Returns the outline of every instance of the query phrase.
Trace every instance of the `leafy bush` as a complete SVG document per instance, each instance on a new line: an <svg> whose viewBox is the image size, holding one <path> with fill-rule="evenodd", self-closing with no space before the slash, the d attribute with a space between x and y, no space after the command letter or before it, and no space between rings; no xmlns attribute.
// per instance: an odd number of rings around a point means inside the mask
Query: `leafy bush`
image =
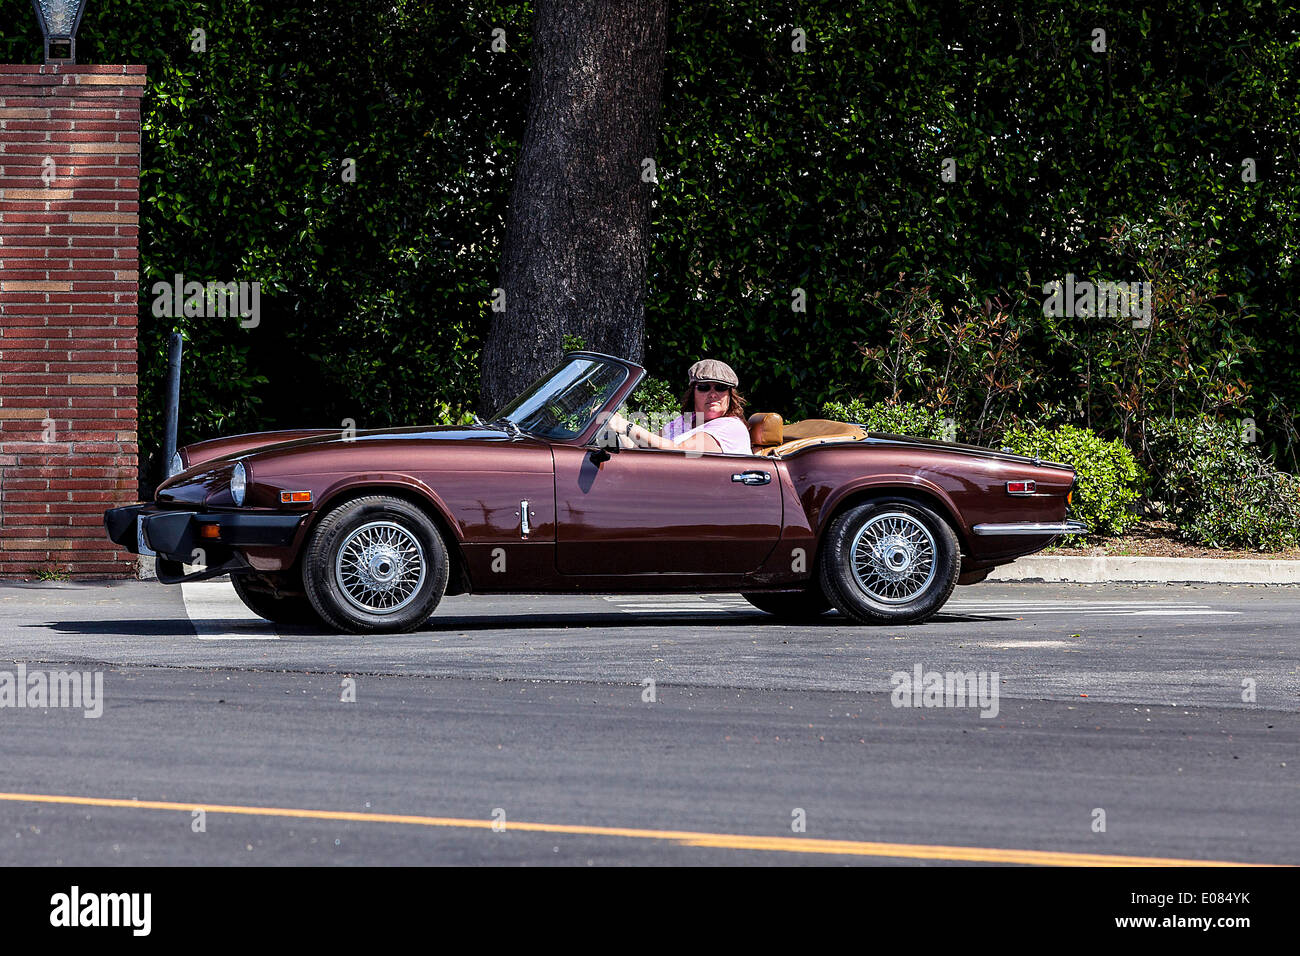
<svg viewBox="0 0 1300 956"><path fill-rule="evenodd" d="M1148 447L1155 466L1150 495L1177 526L1180 536L1210 547L1236 546L1262 550L1279 550L1300 544L1300 479L1281 471L1252 444L1247 443L1235 425L1204 419L1165 419L1152 422L1148 429Z"/></svg>
<svg viewBox="0 0 1300 956"><path fill-rule="evenodd" d="M1024 348L1024 333L1033 327L1042 304L1023 289L1013 294L1000 292L997 297L982 297L969 289L969 276L957 279L961 294L947 297L947 308L936 290L941 278L926 272L871 295L872 302L887 316L888 335L870 337L878 345L858 344L868 375L889 403L899 403L918 396L946 416L963 421L974 443L984 444L994 440L1014 418L1031 387L1042 378L1033 355Z"/></svg>
<svg viewBox="0 0 1300 956"><path fill-rule="evenodd" d="M429 413L426 417L425 423L435 425L469 425L473 423L474 415L472 411L466 409L454 407L443 401L434 401L429 409Z"/></svg>
<svg viewBox="0 0 1300 956"><path fill-rule="evenodd" d="M954 435L945 428L946 419L939 411L912 403L899 403L879 402L868 406L861 398L855 398L846 403L831 401L823 405L822 416L827 419L863 425L867 430L939 440L952 440Z"/></svg>
<svg viewBox="0 0 1300 956"><path fill-rule="evenodd" d="M640 415L635 421L652 431L660 432L666 424L680 414L681 398L679 394L675 394L672 386L664 380L647 375L630 397L627 404L628 411Z"/></svg>
<svg viewBox="0 0 1300 956"><path fill-rule="evenodd" d="M1121 534L1140 520L1130 507L1139 500L1145 476L1131 451L1119 441L1104 441L1091 430L1065 425L1052 428L1037 427L1012 429L1004 435L1003 444L1016 453L1070 465L1075 469L1078 481L1074 494L1072 508L1074 514L1089 524L1095 534Z"/></svg>

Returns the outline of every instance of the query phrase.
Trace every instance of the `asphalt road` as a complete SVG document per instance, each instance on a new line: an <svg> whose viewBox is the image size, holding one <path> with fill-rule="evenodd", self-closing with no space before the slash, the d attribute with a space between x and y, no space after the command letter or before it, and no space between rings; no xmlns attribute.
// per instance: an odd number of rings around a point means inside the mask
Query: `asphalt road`
<svg viewBox="0 0 1300 956"><path fill-rule="evenodd" d="M735 595L448 598L426 631L393 637L358 637L274 627L248 615L226 585L0 584L0 671L102 671L103 716L87 720L79 708L4 707L0 672L0 864L821 864L1088 863L1135 857L1180 861L1300 863L1300 659L1297 636L1300 588L983 584L959 590L944 614L923 626L853 628L834 615L809 627L777 624ZM895 706L893 674L921 671L981 672L998 692L981 706Z"/></svg>

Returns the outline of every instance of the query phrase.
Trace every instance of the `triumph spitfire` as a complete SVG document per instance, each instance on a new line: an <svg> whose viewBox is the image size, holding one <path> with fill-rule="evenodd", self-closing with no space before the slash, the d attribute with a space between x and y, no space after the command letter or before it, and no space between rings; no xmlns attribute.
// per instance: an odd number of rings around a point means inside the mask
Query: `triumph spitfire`
<svg viewBox="0 0 1300 956"><path fill-rule="evenodd" d="M180 449L153 501L106 511L108 537L133 553L156 553L159 581L172 584L229 574L236 593L253 612L274 623L324 624L348 632L403 632L424 626L444 595L465 593L740 592L754 607L787 620L812 619L834 608L852 623L908 624L924 621L942 608L956 585L981 582L993 568L1042 549L1059 535L1087 531L1084 523L1066 518L1075 476L1070 467L985 448L868 432L857 424L815 419L786 424L777 412L750 415L751 455L636 447L602 426L624 404L646 372L633 362L586 351L572 353L487 422L466 426L412 427L345 433L335 429L277 431L207 440Z"/></svg>

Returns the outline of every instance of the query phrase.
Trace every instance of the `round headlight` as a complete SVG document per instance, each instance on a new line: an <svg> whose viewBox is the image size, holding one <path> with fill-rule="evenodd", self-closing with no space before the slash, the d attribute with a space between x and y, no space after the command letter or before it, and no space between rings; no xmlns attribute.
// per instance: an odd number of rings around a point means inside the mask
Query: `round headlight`
<svg viewBox="0 0 1300 956"><path fill-rule="evenodd" d="M169 463L167 473L167 477L169 478L184 470L184 465L179 452L176 452Z"/></svg>
<svg viewBox="0 0 1300 956"><path fill-rule="evenodd" d="M232 472L230 484L230 491L234 501L237 506L242 506L245 500L246 486L246 471L242 462L237 462Z"/></svg>

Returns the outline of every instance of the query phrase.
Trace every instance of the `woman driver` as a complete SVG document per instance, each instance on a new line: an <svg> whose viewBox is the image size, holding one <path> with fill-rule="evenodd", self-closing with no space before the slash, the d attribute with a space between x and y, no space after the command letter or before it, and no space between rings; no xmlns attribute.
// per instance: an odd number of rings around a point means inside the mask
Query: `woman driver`
<svg viewBox="0 0 1300 956"><path fill-rule="evenodd" d="M682 414L673 420L657 435L617 414L610 416L606 426L609 430L629 436L638 446L751 455L750 435L744 414L745 401L737 390L738 378L735 372L723 362L705 359L696 363L688 371L688 386L682 400Z"/></svg>

